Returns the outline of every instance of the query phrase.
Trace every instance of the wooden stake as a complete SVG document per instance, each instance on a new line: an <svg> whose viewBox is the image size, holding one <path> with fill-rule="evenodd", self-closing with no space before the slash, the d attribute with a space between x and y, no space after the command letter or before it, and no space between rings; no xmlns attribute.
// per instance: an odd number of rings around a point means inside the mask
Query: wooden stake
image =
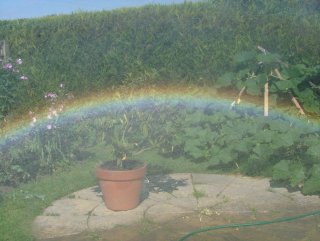
<svg viewBox="0 0 320 241"><path fill-rule="evenodd" d="M299 111L300 114L305 115L305 113L301 106L296 98L292 95L292 99L291 99L293 103L294 103L296 107Z"/></svg>
<svg viewBox="0 0 320 241"><path fill-rule="evenodd" d="M240 91L238 95L237 102L236 100L237 104L240 104L241 100L241 97L246 87L245 85Z"/></svg>
<svg viewBox="0 0 320 241"><path fill-rule="evenodd" d="M240 91L238 94L237 99L232 102L230 108L231 110L236 104L240 104L241 100L241 97L243 93L246 88L246 86L244 86Z"/></svg>
<svg viewBox="0 0 320 241"><path fill-rule="evenodd" d="M269 88L268 81L267 81L264 87L264 116L266 117L268 116L269 100L268 101L269 93Z"/></svg>
<svg viewBox="0 0 320 241"><path fill-rule="evenodd" d="M284 79L281 75L280 71L276 68L275 67L274 72L275 76L273 75L275 77L281 80L285 80Z"/></svg>

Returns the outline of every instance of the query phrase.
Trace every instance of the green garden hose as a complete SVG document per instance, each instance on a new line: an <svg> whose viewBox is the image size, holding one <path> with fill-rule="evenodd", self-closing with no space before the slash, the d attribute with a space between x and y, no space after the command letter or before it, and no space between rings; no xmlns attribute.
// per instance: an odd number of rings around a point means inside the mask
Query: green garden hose
<svg viewBox="0 0 320 241"><path fill-rule="evenodd" d="M284 217L276 219L269 221L260 221L252 223L233 224L229 224L217 226L209 227L201 229L196 230L191 232L179 239L179 241L183 241L192 236L201 233L220 229L231 228L248 227L264 225L273 224L275 223L288 222L304 218L311 216L320 215L320 210L319 210L299 215L290 217Z"/></svg>

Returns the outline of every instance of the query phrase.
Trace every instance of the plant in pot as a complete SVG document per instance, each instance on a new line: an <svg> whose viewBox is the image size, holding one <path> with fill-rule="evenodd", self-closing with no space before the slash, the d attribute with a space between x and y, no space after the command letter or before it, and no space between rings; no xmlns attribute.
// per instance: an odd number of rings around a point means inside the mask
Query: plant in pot
<svg viewBox="0 0 320 241"><path fill-rule="evenodd" d="M140 148L142 138L137 131L131 131L136 129L135 128L133 120L132 122L127 118L127 114L124 114L124 117L112 127L113 130L112 139L113 154L115 159L111 161L107 161L96 168L96 175L99 180L99 184L102 192L104 201L107 208L116 211L123 211L132 209L138 206L140 202L140 198L146 172L146 164L141 161L131 159L135 151ZM127 135L129 131L131 135Z"/></svg>

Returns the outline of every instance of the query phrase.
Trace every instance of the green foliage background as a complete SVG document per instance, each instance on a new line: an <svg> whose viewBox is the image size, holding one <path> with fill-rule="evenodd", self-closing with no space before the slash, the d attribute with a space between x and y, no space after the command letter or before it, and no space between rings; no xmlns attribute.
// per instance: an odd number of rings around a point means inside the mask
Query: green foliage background
<svg viewBox="0 0 320 241"><path fill-rule="evenodd" d="M68 15L52 16L36 19L26 19L10 21L0 21L0 38L9 41L11 55L24 59L23 71L29 78L28 91L24 92L20 102L16 102L16 107L28 106L43 102L43 92L56 90L62 81L70 91L83 94L104 88L141 81L149 83L185 82L194 84L213 83L217 77L229 69L234 55L240 51L256 48L258 44L272 52L277 53L292 63L319 64L320 48L319 40L320 34L320 18L318 1L286 0L282 1L274 0L212 0L166 6L160 5L150 5L140 8L131 8L89 13L83 12Z"/></svg>
<svg viewBox="0 0 320 241"><path fill-rule="evenodd" d="M285 90L292 85L299 94L301 104L310 103L310 112L319 110L319 93L307 88L302 91L293 83L307 81L305 77L313 76L313 84L320 85L319 69L320 63L320 4L318 0L208 0L167 6L153 4L140 8L131 8L89 13L83 12L66 15L8 21L0 21L0 40L4 39L9 43L11 58L22 58L21 72L28 77L28 81L22 82L0 69L0 107L0 119L11 112L17 113L47 104L43 94L50 92L60 93L59 84L64 83L66 93L71 92L77 96L117 86L138 87L150 84L178 84L213 85L225 88L243 88L235 84L247 81L246 71L242 72L245 66L234 66L234 57L244 51L254 51L258 45L277 55L281 56L281 60L292 64L287 70L288 81L279 83L279 89ZM126 122L122 112L93 119L85 119L75 124L59 126L56 119L57 127L50 130L43 126L16 145L0 151L0 185L17 185L65 170L75 170L77 164L94 157L87 150L100 145L104 149L114 146L125 146L134 143L131 155L150 148L169 160L181 157L184 163L202 165L209 171L217 170L236 171L248 175L261 175L270 177L306 194L320 194L319 129L299 128L291 123L274 121L248 115L242 116L232 111L216 114L193 110L189 111L171 109L155 106L156 111L149 113L134 109L126 113ZM44 203L36 194L27 202L25 197L16 208L16 202L0 202L2 210L0 221L7 240L23 240L30 227L21 230L21 216L24 223L29 222L47 205L58 196L86 186L95 181L87 178L78 178L79 174L70 174L68 178L82 181L70 181L75 187L66 187L54 197L49 195ZM51 188L53 179L69 183L54 174L47 180ZM38 184L34 193L43 193ZM30 194L19 191L19 196L30 196ZM33 215L26 215L22 209L30 211ZM230 74L236 75L239 80L231 79ZM7 217L11 215L15 218L9 223ZM9 228L13 230L17 233L13 237Z"/></svg>

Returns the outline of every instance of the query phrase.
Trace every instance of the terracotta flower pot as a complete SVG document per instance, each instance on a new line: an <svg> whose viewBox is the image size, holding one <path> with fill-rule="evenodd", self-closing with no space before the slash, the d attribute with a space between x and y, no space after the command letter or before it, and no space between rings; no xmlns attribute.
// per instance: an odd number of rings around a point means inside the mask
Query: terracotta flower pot
<svg viewBox="0 0 320 241"><path fill-rule="evenodd" d="M135 164L139 163L139 165L129 170L116 170L113 168L108 167L108 165L104 164L100 166L96 169L96 175L99 180L99 184L102 192L104 201L107 208L116 211L123 211L132 209L138 206L140 202L140 197L146 172L146 166L143 162L133 161Z"/></svg>

